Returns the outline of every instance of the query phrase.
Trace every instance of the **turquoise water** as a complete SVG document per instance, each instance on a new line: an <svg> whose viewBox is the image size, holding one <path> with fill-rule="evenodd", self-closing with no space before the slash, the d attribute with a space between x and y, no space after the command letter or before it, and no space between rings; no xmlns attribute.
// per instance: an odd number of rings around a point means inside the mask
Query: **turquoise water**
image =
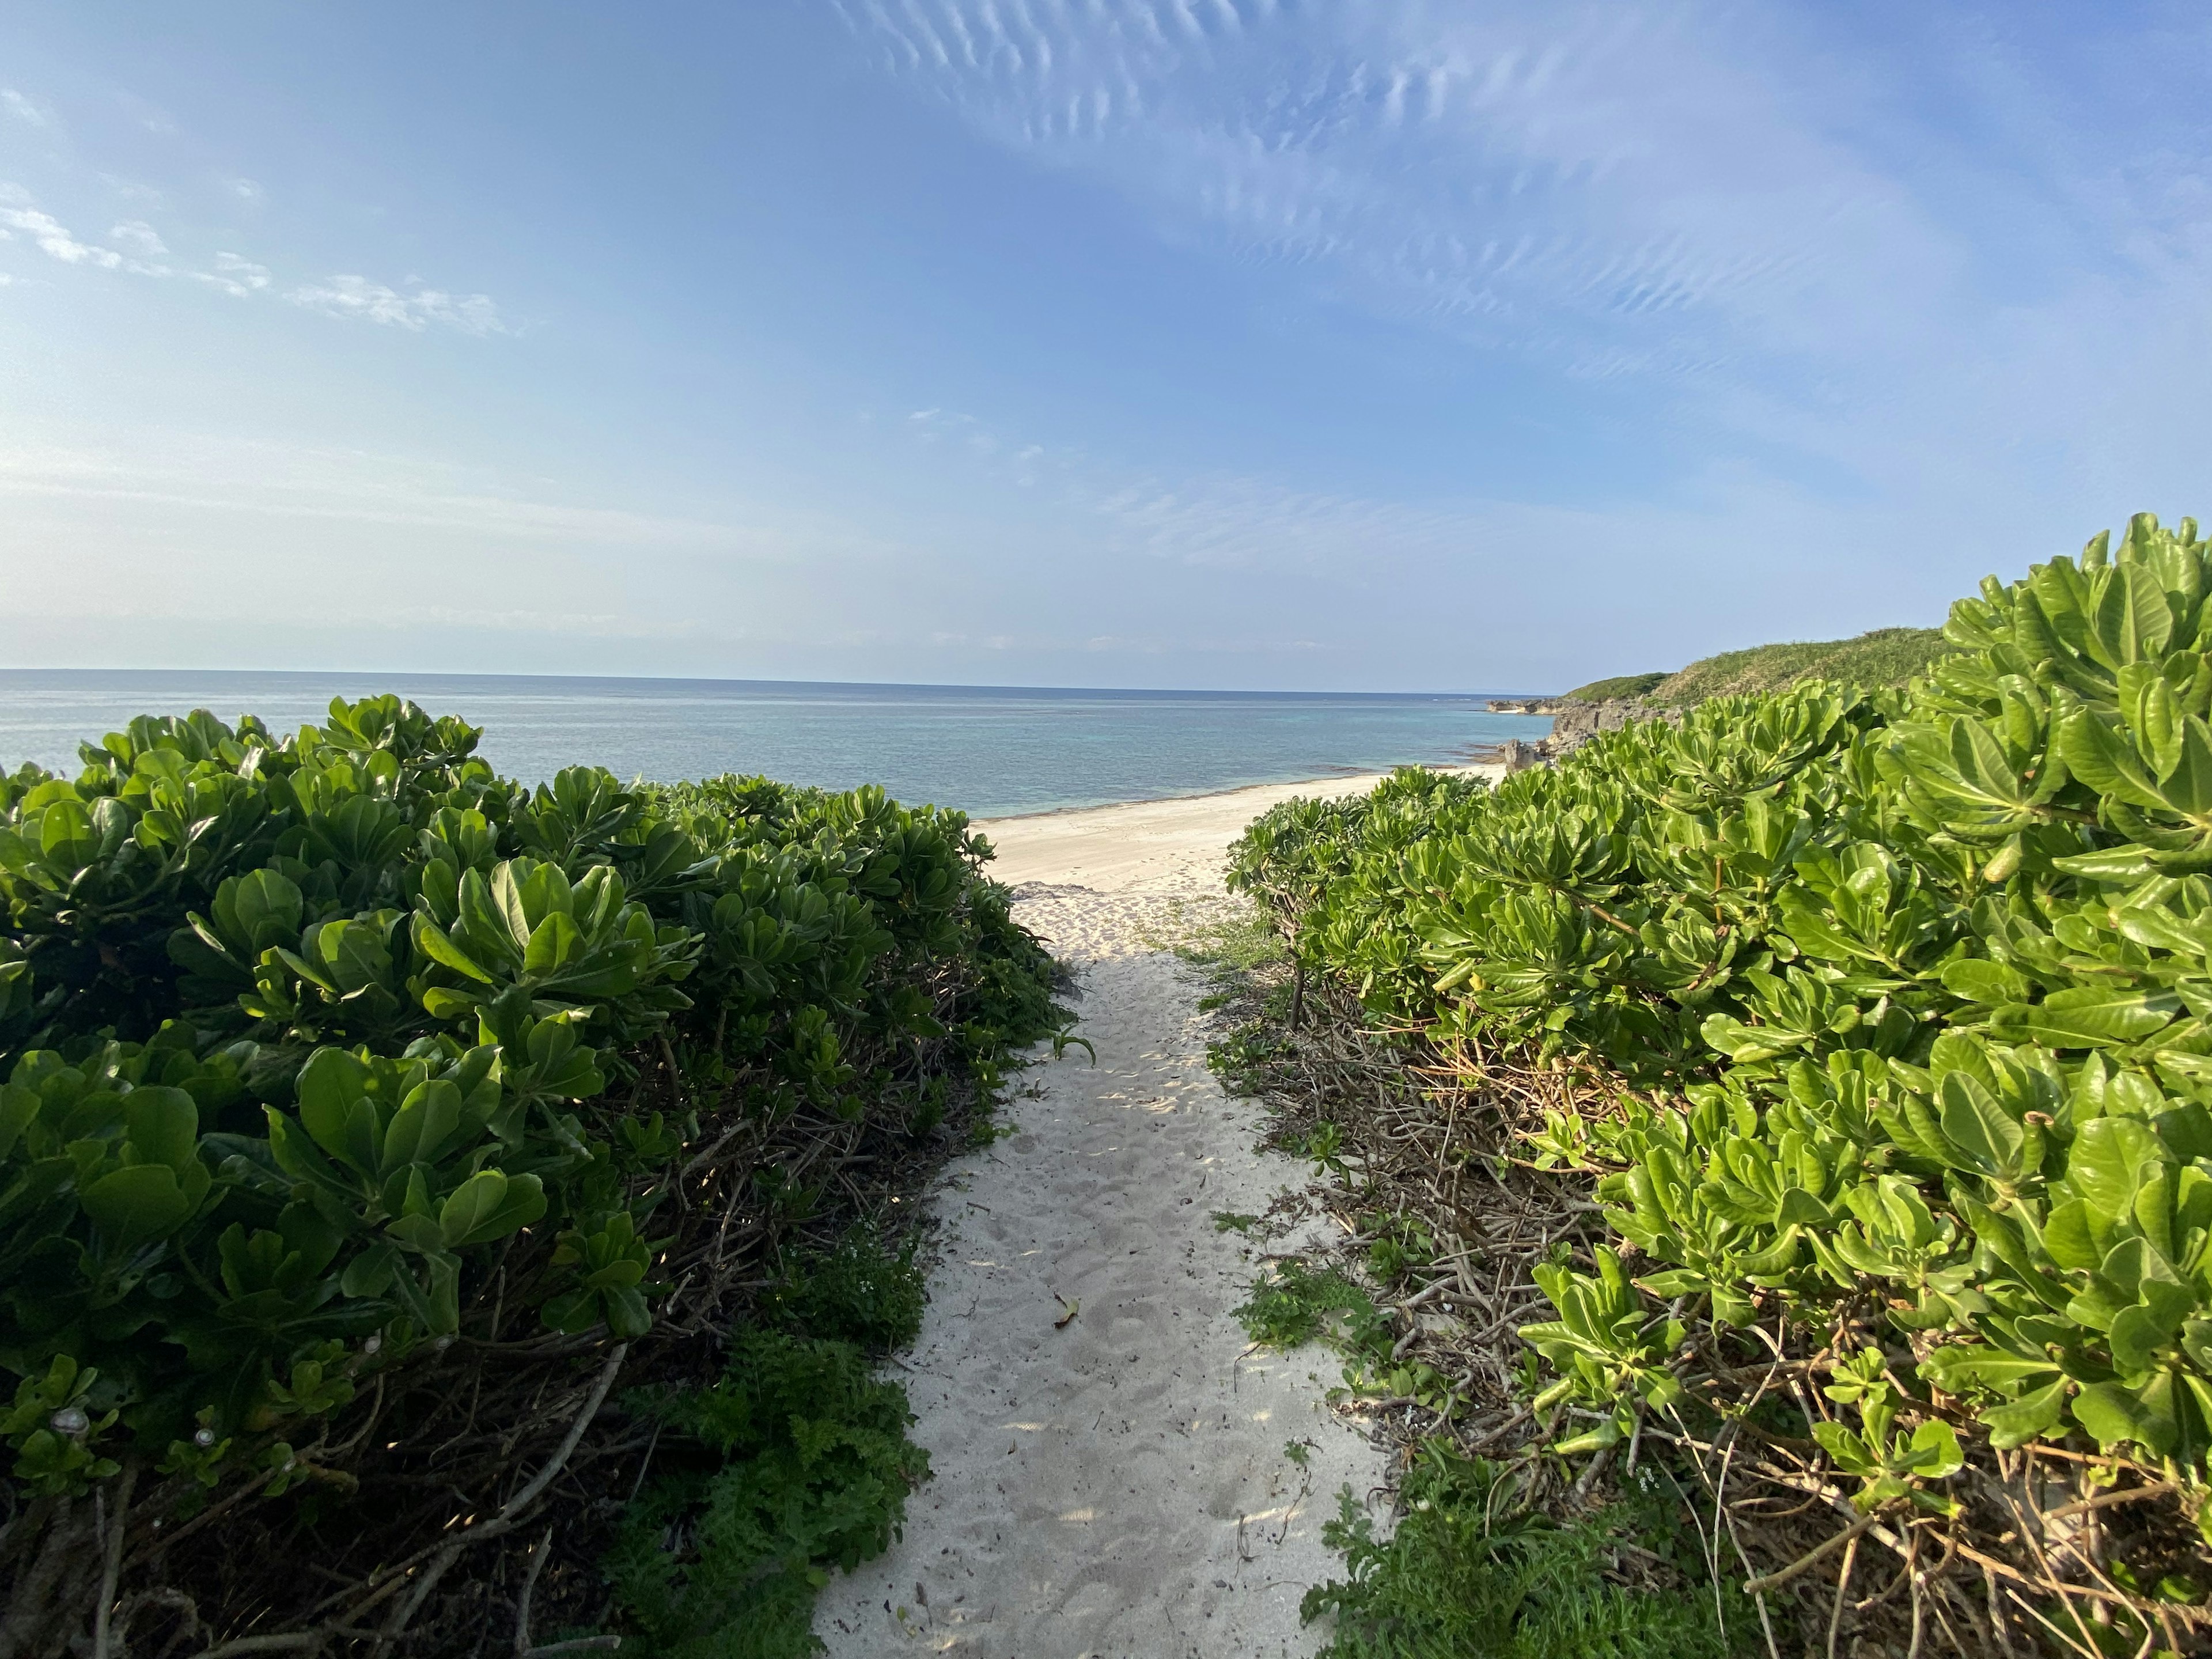
<svg viewBox="0 0 2212 1659"><path fill-rule="evenodd" d="M1548 720L1486 714L1478 696L1139 692L655 679L136 671L0 671L0 767L27 761L73 773L77 741L118 729L131 715L209 709L228 720L250 710L281 731L320 719L331 697L393 691L486 728L480 750L501 772L534 782L576 763L601 764L622 775L672 780L734 771L842 789L872 781L905 801L931 801L986 817L1182 795L1407 763L1453 763L1505 738L1541 737Z"/></svg>

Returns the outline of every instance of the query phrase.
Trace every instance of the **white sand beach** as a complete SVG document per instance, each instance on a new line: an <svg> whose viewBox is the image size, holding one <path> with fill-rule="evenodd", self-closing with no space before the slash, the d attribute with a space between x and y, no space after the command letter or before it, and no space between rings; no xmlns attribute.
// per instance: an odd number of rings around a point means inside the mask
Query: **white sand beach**
<svg viewBox="0 0 2212 1659"><path fill-rule="evenodd" d="M1255 1151L1261 1112L1224 1095L1206 1069L1198 976L1153 943L1175 911L1222 902L1222 851L1250 818L1290 796L1366 789L1376 779L1357 777L993 822L982 826L999 850L998 873L1017 889L1019 916L1076 969L1081 1033L1097 1048L1095 1066L1079 1048L1025 1074L1038 1097L1015 1098L1006 1114L1020 1131L954 1164L934 1200L940 1255L921 1338L899 1364L935 1474L913 1500L902 1542L822 1593L815 1629L839 1659L913 1649L996 1659L1156 1659L1311 1654L1323 1638L1298 1622L1299 1598L1341 1565L1319 1537L1344 1486L1364 1498L1382 1483L1383 1455L1322 1403L1341 1366L1324 1350L1252 1352L1231 1311L1247 1295L1261 1249L1281 1251L1337 1224L1324 1215L1263 1246L1213 1225L1214 1212L1259 1212L1306 1176L1297 1161ZM1309 1443L1304 1468L1285 1456L1286 1442Z"/></svg>

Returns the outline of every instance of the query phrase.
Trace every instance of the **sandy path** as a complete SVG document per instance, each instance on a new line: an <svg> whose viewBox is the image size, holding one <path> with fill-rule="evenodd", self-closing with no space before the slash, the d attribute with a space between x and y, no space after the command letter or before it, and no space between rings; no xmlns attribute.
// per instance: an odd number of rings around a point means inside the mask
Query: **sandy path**
<svg viewBox="0 0 2212 1659"><path fill-rule="evenodd" d="M997 822L987 826L1024 921L1077 966L1082 1032L1097 1048L1095 1067L1079 1048L1026 1074L1042 1092L1008 1109L1020 1133L957 1162L934 1200L942 1253L922 1333L902 1369L936 1477L913 1500L902 1542L822 1594L815 1628L839 1659L895 1650L959 1651L983 1659L1190 1659L1311 1654L1322 1638L1297 1619L1302 1593L1340 1565L1318 1536L1341 1486L1364 1494L1382 1481L1382 1455L1326 1410L1321 1396L1340 1367L1323 1350L1251 1354L1232 1314L1255 1276L1254 1245L1212 1224L1214 1211L1256 1212L1304 1176L1297 1161L1255 1152L1260 1112L1224 1096L1206 1068L1199 983L1175 958L1145 944L1174 907L1218 900L1221 849L1252 817L1286 796L1367 787L1368 778ZM1290 1441L1310 1443L1304 1470L1284 1455Z"/></svg>

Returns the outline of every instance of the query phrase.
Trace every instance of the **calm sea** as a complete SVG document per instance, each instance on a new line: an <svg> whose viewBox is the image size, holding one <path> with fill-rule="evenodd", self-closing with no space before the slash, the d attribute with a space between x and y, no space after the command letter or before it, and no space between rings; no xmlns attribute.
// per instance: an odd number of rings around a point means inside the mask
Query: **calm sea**
<svg viewBox="0 0 2212 1659"><path fill-rule="evenodd" d="M252 711L280 732L322 719L331 698L398 691L434 714L455 714L485 729L480 752L504 774L535 782L577 763L665 781L732 771L842 789L872 781L908 802L930 801L987 817L1189 794L1409 763L1454 762L1506 738L1543 736L1547 720L1488 714L1477 696L1212 693L933 687L700 680L122 671L0 671L0 764L10 770L23 760L74 774L78 741L118 729L131 715L209 709L227 720Z"/></svg>

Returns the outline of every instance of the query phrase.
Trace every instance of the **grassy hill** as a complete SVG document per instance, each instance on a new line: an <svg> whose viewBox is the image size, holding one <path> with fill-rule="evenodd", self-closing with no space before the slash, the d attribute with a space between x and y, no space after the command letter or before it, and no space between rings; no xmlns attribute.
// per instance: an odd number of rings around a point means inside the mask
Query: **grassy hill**
<svg viewBox="0 0 2212 1659"><path fill-rule="evenodd" d="M1641 696L1656 702L1686 705L1723 695L1777 690L1803 678L1820 678L1849 682L1865 687L1901 685L1954 650L1937 629L1895 627L1879 629L1844 641L1778 643L1720 653L1696 661L1673 674L1649 673L1620 676L1591 683L1565 694L1568 699L1590 701Z"/></svg>
<svg viewBox="0 0 2212 1659"><path fill-rule="evenodd" d="M1893 627L1873 630L1852 639L1835 641L1778 643L1717 654L1695 662L1658 684L1649 695L1656 701L1688 704L1718 696L1776 690L1802 679L1817 678L1850 682L1868 688L1903 684L1953 651L1939 629Z"/></svg>
<svg viewBox="0 0 2212 1659"><path fill-rule="evenodd" d="M1620 676L1595 681L1562 694L1565 700L1595 702L1645 696L1671 676L1667 671Z"/></svg>

